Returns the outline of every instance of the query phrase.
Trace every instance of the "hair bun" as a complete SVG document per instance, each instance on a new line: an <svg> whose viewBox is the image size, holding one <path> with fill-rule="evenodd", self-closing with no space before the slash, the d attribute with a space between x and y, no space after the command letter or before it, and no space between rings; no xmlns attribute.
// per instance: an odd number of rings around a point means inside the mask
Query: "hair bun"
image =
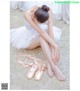
<svg viewBox="0 0 80 91"><path fill-rule="evenodd" d="M48 12L50 8L48 6L44 5L42 5L42 9L46 12Z"/></svg>

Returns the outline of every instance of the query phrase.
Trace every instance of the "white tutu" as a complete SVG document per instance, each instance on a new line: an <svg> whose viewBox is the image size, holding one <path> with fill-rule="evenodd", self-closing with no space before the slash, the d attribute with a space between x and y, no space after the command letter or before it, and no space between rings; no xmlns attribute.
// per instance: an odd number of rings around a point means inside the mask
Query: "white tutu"
<svg viewBox="0 0 80 91"><path fill-rule="evenodd" d="M26 22L26 25L18 28L12 29L11 28L10 35L10 42L12 46L19 49L22 48L27 48L34 39L36 42L37 37L38 39L39 34L32 28L28 22ZM61 36L61 29L57 28L58 27L53 26L53 30L54 38L55 41L59 41L59 40ZM41 24L39 25L42 30L47 32L47 25L45 24Z"/></svg>

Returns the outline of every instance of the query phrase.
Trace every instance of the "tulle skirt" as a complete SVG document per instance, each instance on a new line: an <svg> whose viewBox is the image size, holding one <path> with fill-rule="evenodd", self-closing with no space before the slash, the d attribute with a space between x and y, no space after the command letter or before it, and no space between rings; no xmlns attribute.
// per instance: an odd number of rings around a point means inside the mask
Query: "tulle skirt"
<svg viewBox="0 0 80 91"><path fill-rule="evenodd" d="M28 47L33 41L34 39L36 41L39 35L33 28L29 28L25 26L22 26L22 27L11 29L10 34L10 42L12 46L18 49L23 48L23 49ZM54 26L53 27L53 28L52 32L53 30L54 39L56 42L60 40L62 30ZM40 26L42 30L48 33L47 26L48 25L43 24Z"/></svg>

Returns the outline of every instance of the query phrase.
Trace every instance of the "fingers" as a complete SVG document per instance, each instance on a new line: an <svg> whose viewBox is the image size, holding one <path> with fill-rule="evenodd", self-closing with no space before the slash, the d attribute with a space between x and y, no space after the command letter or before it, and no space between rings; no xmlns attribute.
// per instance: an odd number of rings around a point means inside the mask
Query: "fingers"
<svg viewBox="0 0 80 91"><path fill-rule="evenodd" d="M55 65L56 63L56 57L54 49L52 49L52 59L54 63Z"/></svg>
<svg viewBox="0 0 80 91"><path fill-rule="evenodd" d="M55 65L56 63L56 59L55 55L52 54L52 59L54 63Z"/></svg>
<svg viewBox="0 0 80 91"><path fill-rule="evenodd" d="M52 50L52 57L54 64L57 64L58 60L59 62L60 54L60 50L54 50L54 53Z"/></svg>
<svg viewBox="0 0 80 91"><path fill-rule="evenodd" d="M54 64L57 64L58 60L57 54L55 52L53 56L52 54L52 57Z"/></svg>
<svg viewBox="0 0 80 91"><path fill-rule="evenodd" d="M60 55L60 50L59 48L58 53L57 61L59 61Z"/></svg>

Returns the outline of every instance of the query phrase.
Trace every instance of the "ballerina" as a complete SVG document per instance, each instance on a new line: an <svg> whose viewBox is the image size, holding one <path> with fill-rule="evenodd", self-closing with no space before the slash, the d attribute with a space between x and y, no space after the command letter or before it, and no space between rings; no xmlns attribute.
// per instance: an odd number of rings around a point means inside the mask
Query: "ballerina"
<svg viewBox="0 0 80 91"><path fill-rule="evenodd" d="M26 48L28 50L34 49L35 48L39 46L40 46L46 58L46 62L45 62L47 70L49 76L52 77L55 75L55 76L57 79L62 81L65 80L65 76L62 73L57 66L57 62L59 61L60 55L60 49L57 44L56 41L58 41L60 39L61 33L61 29L58 28L54 26L53 25L52 13L51 9L48 6L44 5L40 6L35 6L28 10L24 12L24 16L25 20L26 21L25 26L20 27L15 29L11 29L11 41L10 41L12 46L18 48L18 49L23 48L23 49ZM28 75L28 79L29 77L31 80L32 76L33 78L35 73L37 79L40 80L41 76L43 73L41 69L43 65L42 66L41 60L39 64L38 61L36 65L35 66L35 62L32 66ZM48 24L43 24L46 22ZM32 56L31 59L33 59ZM36 58L35 60L37 61Z"/></svg>

